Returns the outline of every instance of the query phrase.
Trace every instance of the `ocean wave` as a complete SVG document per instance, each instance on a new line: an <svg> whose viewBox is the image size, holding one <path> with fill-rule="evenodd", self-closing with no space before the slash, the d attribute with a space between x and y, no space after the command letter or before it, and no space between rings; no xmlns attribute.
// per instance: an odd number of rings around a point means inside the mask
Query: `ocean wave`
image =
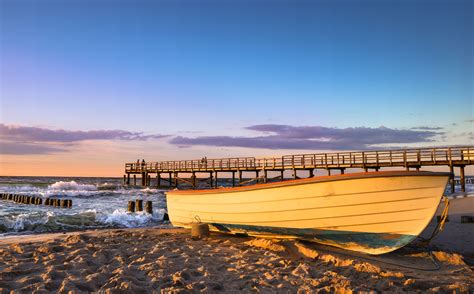
<svg viewBox="0 0 474 294"><path fill-rule="evenodd" d="M67 214L51 211L33 212L5 215L0 218L0 234L9 233L31 232L38 233L47 232L70 231L81 229L87 229L113 227L129 228L138 227L144 227L150 225L156 225L162 222L165 211L164 209L155 209L151 215L145 212L130 213L123 209L117 209L110 213L98 213L94 208L76 213L71 213Z"/></svg>
<svg viewBox="0 0 474 294"><path fill-rule="evenodd" d="M4 216L0 222L0 230L5 232L10 231L18 232L23 231L37 231L36 229L40 226L44 225L50 221L50 218L55 216L53 212L48 212L44 214L42 213L21 213L14 215L10 215Z"/></svg>
<svg viewBox="0 0 474 294"><path fill-rule="evenodd" d="M98 191L97 186L89 184L78 184L77 182L73 181L66 182L60 181L58 181L48 187L49 190L58 191Z"/></svg>
<svg viewBox="0 0 474 294"><path fill-rule="evenodd" d="M106 183L99 184L97 187L98 190L113 190L120 189L123 187L120 185L109 183L106 182Z"/></svg>
<svg viewBox="0 0 474 294"><path fill-rule="evenodd" d="M100 223L123 227L131 228L136 227L142 227L147 225L153 222L161 221L163 218L165 210L161 209L154 211L152 215L145 212L130 213L123 209L116 209L110 214L98 216L97 219Z"/></svg>
<svg viewBox="0 0 474 294"><path fill-rule="evenodd" d="M42 189L38 187L36 187L29 185L0 185L0 191L4 193L16 193L20 194L27 193L33 193L41 191Z"/></svg>

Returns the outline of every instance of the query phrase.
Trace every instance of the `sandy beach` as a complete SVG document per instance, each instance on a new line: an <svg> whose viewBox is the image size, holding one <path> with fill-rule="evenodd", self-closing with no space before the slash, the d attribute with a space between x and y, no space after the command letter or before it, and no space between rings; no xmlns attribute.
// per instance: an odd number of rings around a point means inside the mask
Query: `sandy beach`
<svg viewBox="0 0 474 294"><path fill-rule="evenodd" d="M57 292L62 293L95 292L118 293L122 292L135 293L170 292L174 293L235 291L258 292L328 292L348 293L363 291L379 291L459 292L466 293L474 291L472 266L467 265L462 255L445 251L434 250L433 254L437 259L440 270L425 251L412 245L384 256L364 256L310 243L295 241L283 241L213 234L209 238L198 240L191 239L188 231L180 229L149 229L105 230L63 234L49 234L1 240L0 245L0 293L8 293L12 290L21 293Z"/></svg>
<svg viewBox="0 0 474 294"><path fill-rule="evenodd" d="M415 242L397 251L380 256L369 256L312 243L290 240L261 239L212 233L210 237L193 241L188 230L176 228L166 229L153 228L115 229L9 237L0 240L0 292L40 293L45 292L74 293L84 292L143 293L170 292L175 293L198 292L302 292L345 293L378 291L457 292L468 293L474 291L474 250L471 245L474 241L474 224L462 224L456 215L472 211L473 197L451 200L451 218L446 227L431 243L432 256L420 242ZM423 235L428 235L434 227L434 221Z"/></svg>

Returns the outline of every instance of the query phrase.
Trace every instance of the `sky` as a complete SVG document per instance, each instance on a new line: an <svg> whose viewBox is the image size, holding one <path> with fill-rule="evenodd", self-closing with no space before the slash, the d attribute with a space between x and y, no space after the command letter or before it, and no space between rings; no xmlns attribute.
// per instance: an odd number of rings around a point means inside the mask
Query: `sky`
<svg viewBox="0 0 474 294"><path fill-rule="evenodd" d="M144 157L147 161L242 156L267 156L328 151L459 145L474 145L474 46L474 1L355 1L295 1L231 0L227 1L75 0L0 0L0 175L43 175L120 176L123 172L123 164Z"/></svg>

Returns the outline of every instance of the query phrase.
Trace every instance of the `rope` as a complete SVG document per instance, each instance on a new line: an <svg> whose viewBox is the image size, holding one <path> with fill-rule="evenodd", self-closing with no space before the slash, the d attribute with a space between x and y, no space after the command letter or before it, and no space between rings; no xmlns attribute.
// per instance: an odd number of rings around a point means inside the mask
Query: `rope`
<svg viewBox="0 0 474 294"><path fill-rule="evenodd" d="M428 239L420 238L425 245L428 246L431 240L435 238L444 228L445 223L448 216L449 206L449 200L447 197L443 196L443 200L445 205L437 225Z"/></svg>

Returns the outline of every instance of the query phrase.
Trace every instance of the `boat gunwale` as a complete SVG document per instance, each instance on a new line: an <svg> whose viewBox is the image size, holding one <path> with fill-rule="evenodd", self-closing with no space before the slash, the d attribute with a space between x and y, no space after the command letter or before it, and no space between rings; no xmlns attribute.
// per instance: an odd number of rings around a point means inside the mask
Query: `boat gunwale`
<svg viewBox="0 0 474 294"><path fill-rule="evenodd" d="M422 176L437 176L448 177L452 174L448 172L415 171L383 171L381 172L366 172L343 174L316 177L283 181L268 183L256 184L247 186L235 187L225 187L214 189L186 190L172 190L165 193L168 195L185 195L208 194L215 194L228 193L257 190L264 189L268 189L280 187L293 186L315 183L319 183L357 179L364 179L386 177Z"/></svg>

